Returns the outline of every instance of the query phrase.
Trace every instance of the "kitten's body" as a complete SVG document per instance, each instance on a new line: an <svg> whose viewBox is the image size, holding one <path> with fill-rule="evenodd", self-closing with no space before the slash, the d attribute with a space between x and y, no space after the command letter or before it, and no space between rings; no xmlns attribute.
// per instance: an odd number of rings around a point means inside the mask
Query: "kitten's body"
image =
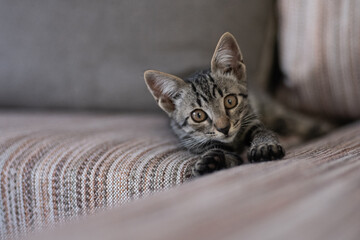
<svg viewBox="0 0 360 240"><path fill-rule="evenodd" d="M213 56L211 63L211 69L198 72L190 77L184 80L172 75L156 71L145 71L145 80L150 91L162 109L170 116L172 129L179 138L181 145L193 153L202 156L196 163L193 169L194 176L205 174L213 171L238 165L244 162L239 155L248 147L248 162L257 162L281 159L285 153L275 134L266 128L263 121L273 128L285 128L305 137L314 129L313 122L305 117L291 113L265 96L260 97L252 92L248 93L246 74L246 69L241 52L234 37L226 32L220 39ZM303 127L297 127L292 125L298 125ZM261 122L260 116L264 117Z"/></svg>

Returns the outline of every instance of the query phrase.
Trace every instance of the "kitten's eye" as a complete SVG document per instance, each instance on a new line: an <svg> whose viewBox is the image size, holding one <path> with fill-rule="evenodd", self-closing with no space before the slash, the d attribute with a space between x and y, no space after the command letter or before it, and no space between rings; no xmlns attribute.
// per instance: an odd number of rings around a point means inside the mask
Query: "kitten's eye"
<svg viewBox="0 0 360 240"><path fill-rule="evenodd" d="M194 110L191 114L191 117L195 122L199 123L206 120L207 119L207 115L204 111L200 109L198 109Z"/></svg>
<svg viewBox="0 0 360 240"><path fill-rule="evenodd" d="M234 108L237 104L238 103L237 98L235 95L229 95L227 96L226 96L224 100L224 104L226 109L230 109Z"/></svg>

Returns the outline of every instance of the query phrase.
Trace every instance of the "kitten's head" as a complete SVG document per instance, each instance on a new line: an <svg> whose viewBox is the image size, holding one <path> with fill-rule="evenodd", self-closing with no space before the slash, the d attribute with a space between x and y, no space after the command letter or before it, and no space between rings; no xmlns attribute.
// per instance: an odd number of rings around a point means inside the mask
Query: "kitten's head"
<svg viewBox="0 0 360 240"><path fill-rule="evenodd" d="M231 142L241 126L248 111L247 89L246 78L246 70L241 52L235 39L230 33L226 33L220 38L211 61L211 69L197 73L189 78L184 80L172 75L157 71L149 70L145 72L144 76L146 84L160 107L171 117L178 126L182 135L186 135L201 142L212 140L224 142Z"/></svg>

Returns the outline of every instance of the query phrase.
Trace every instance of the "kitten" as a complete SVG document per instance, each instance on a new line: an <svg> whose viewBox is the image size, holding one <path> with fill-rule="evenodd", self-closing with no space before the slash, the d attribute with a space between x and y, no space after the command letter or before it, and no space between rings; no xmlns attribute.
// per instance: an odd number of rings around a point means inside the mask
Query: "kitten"
<svg viewBox="0 0 360 240"><path fill-rule="evenodd" d="M193 167L192 172L194 176L206 174L214 171L239 165L244 163L240 155L248 146L248 162L257 162L275 160L283 158L285 154L284 148L280 144L276 135L271 130L267 129L258 116L259 109L264 108L271 114L277 112L279 116L283 115L281 123L290 127L294 119L302 125L306 124L305 130L299 131L309 131L312 125L310 120L306 126L307 119L299 117L288 117L287 112L280 106L272 102L271 107L268 109L262 105L268 99L257 99L255 94L249 94L246 77L246 69L240 49L234 37L229 33L224 33L217 45L211 61L211 68L198 72L184 80L170 74L149 70L144 73L145 82L158 104L171 118L171 127L180 140L180 144L191 152L202 156ZM270 121L279 122L276 118Z"/></svg>

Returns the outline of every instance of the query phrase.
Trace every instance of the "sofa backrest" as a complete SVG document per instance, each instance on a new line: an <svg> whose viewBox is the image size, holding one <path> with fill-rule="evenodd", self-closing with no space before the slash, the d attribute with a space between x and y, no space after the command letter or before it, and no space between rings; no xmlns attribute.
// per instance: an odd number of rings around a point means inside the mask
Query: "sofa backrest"
<svg viewBox="0 0 360 240"><path fill-rule="evenodd" d="M285 77L283 86L279 87L278 92L279 99L293 108L324 117L343 121L354 120L360 118L360 37L360 0L337 1L305 0L294 1L290 0L278 0L279 15L280 65Z"/></svg>
<svg viewBox="0 0 360 240"><path fill-rule="evenodd" d="M209 66L212 54L219 37L226 31L232 32L238 40L247 64L249 79L255 78L262 52L272 1L254 0L228 1L206 0L195 1L191 0L173 1L160 0L150 1L75 0L71 1L52 0L10 1L0 1L0 107L76 108L85 109L152 110L159 109L146 89L143 78L143 70L154 69L180 75Z"/></svg>

